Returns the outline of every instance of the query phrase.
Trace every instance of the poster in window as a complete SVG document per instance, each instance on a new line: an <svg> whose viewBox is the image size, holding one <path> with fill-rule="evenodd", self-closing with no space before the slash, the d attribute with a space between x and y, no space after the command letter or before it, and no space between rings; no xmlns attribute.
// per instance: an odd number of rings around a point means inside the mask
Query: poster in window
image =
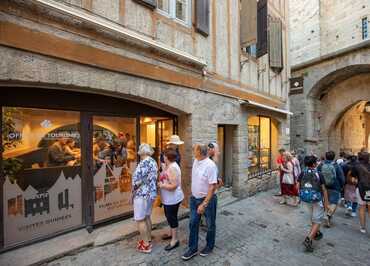
<svg viewBox="0 0 370 266"><path fill-rule="evenodd" d="M16 182L12 183L7 177L3 185L4 193L4 243L6 247L11 246L26 241L41 237L82 224L81 205L81 179L79 175L73 177L66 177L62 171L53 186L45 191L38 191L30 185L24 191L19 187Z"/></svg>

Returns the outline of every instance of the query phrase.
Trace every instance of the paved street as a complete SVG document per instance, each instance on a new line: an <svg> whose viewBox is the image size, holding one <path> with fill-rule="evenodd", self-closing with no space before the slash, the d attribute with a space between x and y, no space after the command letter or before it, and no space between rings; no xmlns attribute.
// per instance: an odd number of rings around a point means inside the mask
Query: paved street
<svg viewBox="0 0 370 266"><path fill-rule="evenodd" d="M198 256L187 262L182 262L181 256L186 247L188 220L183 220L180 227L181 235L181 247L174 251L168 253L163 249L166 244L160 241L160 235L164 233L163 229L154 231L154 251L149 255L137 253L134 248L137 241L136 237L105 246L86 250L73 256L68 256L49 263L50 266L79 265L226 265L332 265L369 265L370 257L370 235L360 235L357 217L353 219L344 217L343 209L339 210L334 220L335 227L328 229L323 229L324 237L321 241L315 243L316 251L312 254L304 254L301 243L308 228L307 214L304 210L304 206L297 208L279 205L279 199L273 196L273 190L232 204L219 210L217 221L217 234L216 247L213 254L206 258ZM204 244L205 233L201 232L200 249Z"/></svg>

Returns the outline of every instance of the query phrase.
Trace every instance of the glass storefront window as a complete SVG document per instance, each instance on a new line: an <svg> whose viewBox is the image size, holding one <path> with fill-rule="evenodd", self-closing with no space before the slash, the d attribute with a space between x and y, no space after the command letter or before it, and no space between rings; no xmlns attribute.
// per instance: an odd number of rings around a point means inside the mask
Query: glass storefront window
<svg viewBox="0 0 370 266"><path fill-rule="evenodd" d="M267 117L257 116L251 116L248 120L248 143L249 161L250 163L249 168L249 172L252 174L271 169L271 119Z"/></svg>
<svg viewBox="0 0 370 266"><path fill-rule="evenodd" d="M4 246L9 246L77 226L82 224L81 197L81 177L80 122L80 113L76 112L13 107L2 107L2 116L3 170L5 177L5 182L3 186L4 218Z"/></svg>
<svg viewBox="0 0 370 266"><path fill-rule="evenodd" d="M93 116L93 137L94 183L95 194L94 211L94 221L97 222L121 215L130 213L132 210L132 205L129 204L129 199L131 188L132 175L137 165L136 138L136 118L115 117L105 116Z"/></svg>

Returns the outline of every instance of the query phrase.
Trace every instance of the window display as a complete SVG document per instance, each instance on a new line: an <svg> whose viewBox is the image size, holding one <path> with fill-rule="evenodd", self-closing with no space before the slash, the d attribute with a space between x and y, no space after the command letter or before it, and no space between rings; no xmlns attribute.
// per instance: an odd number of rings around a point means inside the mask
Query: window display
<svg viewBox="0 0 370 266"><path fill-rule="evenodd" d="M80 126L80 112L74 112L12 107L2 107L3 170L5 177L5 182L3 186L4 194L4 241L6 247L35 238L40 237L82 224L81 197L81 177Z"/></svg>
<svg viewBox="0 0 370 266"><path fill-rule="evenodd" d="M251 116L248 120L248 141L249 163L250 161L249 170L250 174L254 175L253 174L270 169L271 169L271 119L267 117L257 116Z"/></svg>
<svg viewBox="0 0 370 266"><path fill-rule="evenodd" d="M98 222L116 216L128 213L132 211L132 207L129 203L132 175L136 167L137 160L136 149L136 118L113 117L105 116L93 116L94 134L93 147L95 200L94 209L94 221Z"/></svg>

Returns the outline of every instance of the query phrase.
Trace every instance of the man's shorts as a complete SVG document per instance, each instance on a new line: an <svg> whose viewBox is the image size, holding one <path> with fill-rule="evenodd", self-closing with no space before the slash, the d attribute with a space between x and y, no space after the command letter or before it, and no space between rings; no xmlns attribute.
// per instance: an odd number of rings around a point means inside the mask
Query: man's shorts
<svg viewBox="0 0 370 266"><path fill-rule="evenodd" d="M325 211L322 202L316 202L314 203L307 203L305 204L307 207L310 213L312 223L319 224L321 224L325 214Z"/></svg>
<svg viewBox="0 0 370 266"><path fill-rule="evenodd" d="M137 221L141 221L145 219L146 217L150 217L150 216L152 212L153 200L142 197L135 197L133 201L134 215L134 220Z"/></svg>
<svg viewBox="0 0 370 266"><path fill-rule="evenodd" d="M362 206L367 204L370 205L370 202L366 202L362 199L360 195L359 188L356 188L356 193L357 203Z"/></svg>

